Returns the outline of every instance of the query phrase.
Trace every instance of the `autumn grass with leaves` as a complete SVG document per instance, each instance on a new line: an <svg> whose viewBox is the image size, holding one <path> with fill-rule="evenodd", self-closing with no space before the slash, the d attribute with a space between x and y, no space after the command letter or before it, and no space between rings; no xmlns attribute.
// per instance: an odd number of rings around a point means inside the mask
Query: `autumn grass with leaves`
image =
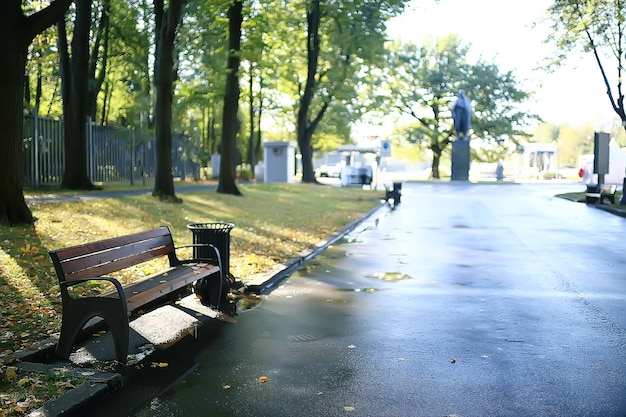
<svg viewBox="0 0 626 417"><path fill-rule="evenodd" d="M320 241L377 206L383 196L380 191L307 184L255 184L239 186L243 196L224 195L208 190L179 193L184 202L178 204L161 202L146 193L142 195L66 202L50 202L31 205L31 209L37 220L34 226L0 226L0 353L7 355L20 350L32 349L35 342L55 335L60 328L61 304L57 278L47 250L64 247L146 230L163 225L170 226L177 246L190 245L192 236L186 225L193 223L229 222L236 225L231 234L231 273L243 281L255 275L273 270L304 251L312 249ZM37 397L41 387L47 384L42 378L18 374L0 355L0 416L22 411L15 397L6 398L9 391L29 391L28 395ZM140 266L119 278L124 281L150 274L166 266L152 263ZM181 258L191 257L191 248L178 253ZM54 385L54 393L65 388ZM100 287L92 287L91 291L99 291Z"/></svg>

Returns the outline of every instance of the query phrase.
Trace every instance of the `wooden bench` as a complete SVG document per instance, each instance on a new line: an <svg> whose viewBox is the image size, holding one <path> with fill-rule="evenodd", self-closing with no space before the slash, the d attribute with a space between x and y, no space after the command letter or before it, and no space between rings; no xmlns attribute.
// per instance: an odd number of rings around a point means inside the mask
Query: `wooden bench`
<svg viewBox="0 0 626 417"><path fill-rule="evenodd" d="M198 260L179 260L176 255L176 250L169 227L161 227L153 230L94 242L82 245L48 251L54 264L60 287L63 311L60 337L56 347L55 355L68 360L76 339L87 322L96 317L101 317L108 326L113 338L117 361L126 363L129 340L129 319L140 310L163 304L191 291L191 283L218 273L223 281L221 266ZM136 280L127 285L123 285L116 279L106 275L166 256L169 261L169 267L159 273ZM96 280L108 282L115 287L108 292L94 296L76 296L70 292L70 288ZM210 244L204 245L195 244L190 246L209 246L215 250L218 265L220 261L219 250Z"/></svg>
<svg viewBox="0 0 626 417"><path fill-rule="evenodd" d="M589 204L603 203L606 198L611 204L615 204L615 194L617 189L616 185L596 184L589 184L586 191L585 202Z"/></svg>

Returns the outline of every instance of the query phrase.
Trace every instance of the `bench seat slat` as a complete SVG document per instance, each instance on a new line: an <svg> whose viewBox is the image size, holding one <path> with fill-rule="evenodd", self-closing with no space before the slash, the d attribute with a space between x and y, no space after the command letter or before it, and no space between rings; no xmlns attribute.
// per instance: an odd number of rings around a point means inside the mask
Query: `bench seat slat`
<svg viewBox="0 0 626 417"><path fill-rule="evenodd" d="M186 265L176 267L124 287L129 312L133 312L147 304L191 284L199 279L206 277L214 273L219 272L219 267L212 265L199 263L194 266Z"/></svg>

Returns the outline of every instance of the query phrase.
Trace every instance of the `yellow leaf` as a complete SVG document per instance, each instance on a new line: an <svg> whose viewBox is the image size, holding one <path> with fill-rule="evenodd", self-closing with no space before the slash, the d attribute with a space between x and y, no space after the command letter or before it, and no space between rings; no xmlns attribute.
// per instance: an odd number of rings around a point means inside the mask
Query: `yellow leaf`
<svg viewBox="0 0 626 417"><path fill-rule="evenodd" d="M456 358L452 357L454 358L451 358L450 362L454 364L455 362L456 364Z"/></svg>
<svg viewBox="0 0 626 417"><path fill-rule="evenodd" d="M28 243L23 247L18 249L18 251L24 254L30 255L34 255L38 251L38 247L37 246L33 246L29 243Z"/></svg>
<svg viewBox="0 0 626 417"><path fill-rule="evenodd" d="M347 347L350 349L354 349L357 347L355 345L351 344Z"/></svg>
<svg viewBox="0 0 626 417"><path fill-rule="evenodd" d="M268 377L266 376L262 376L259 378L259 382L262 383L264 383L268 381Z"/></svg>
<svg viewBox="0 0 626 417"><path fill-rule="evenodd" d="M355 408L351 406L344 406L344 411L351 412L355 411Z"/></svg>
<svg viewBox="0 0 626 417"><path fill-rule="evenodd" d="M19 380L17 384L20 387L22 387L30 382L30 378L23 378Z"/></svg>
<svg viewBox="0 0 626 417"><path fill-rule="evenodd" d="M6 376L9 378L13 378L17 377L17 374L15 370L11 369L10 369L6 371Z"/></svg>

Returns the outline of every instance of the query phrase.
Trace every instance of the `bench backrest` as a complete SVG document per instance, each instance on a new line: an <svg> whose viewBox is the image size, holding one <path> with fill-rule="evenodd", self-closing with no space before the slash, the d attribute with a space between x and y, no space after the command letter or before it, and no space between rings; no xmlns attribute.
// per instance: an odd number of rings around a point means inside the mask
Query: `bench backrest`
<svg viewBox="0 0 626 417"><path fill-rule="evenodd" d="M616 185L608 185L604 184L601 186L601 190L602 192L615 193L616 189Z"/></svg>
<svg viewBox="0 0 626 417"><path fill-rule="evenodd" d="M48 251L54 264L59 282L72 281L102 276L115 272L134 265L167 255L170 259L170 265L176 261L174 245L171 233L168 227L161 227L153 230L108 239L71 247Z"/></svg>

